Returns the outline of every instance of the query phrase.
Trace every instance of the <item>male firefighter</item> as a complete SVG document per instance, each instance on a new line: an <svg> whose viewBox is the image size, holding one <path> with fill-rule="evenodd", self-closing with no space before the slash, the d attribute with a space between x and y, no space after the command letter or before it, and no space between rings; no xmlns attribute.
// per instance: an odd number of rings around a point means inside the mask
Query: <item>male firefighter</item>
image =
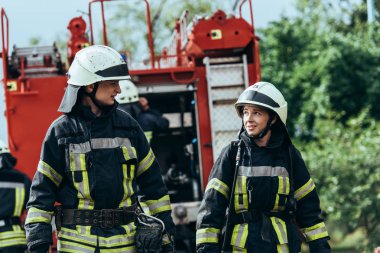
<svg viewBox="0 0 380 253"><path fill-rule="evenodd" d="M26 221L27 243L31 252L46 252L52 241L51 219L54 214L58 233L58 252L132 252L158 252L162 247L162 252L169 252L173 250L170 237L173 233L174 225L172 220L169 196L161 177L159 166L142 130L131 116L117 108L116 95L120 93L119 80L130 80L127 64L118 52L107 46L95 45L84 48L77 53L68 71L68 85L59 109L64 114L51 124L43 143L40 161L32 183L30 199L27 206L28 212ZM137 187L149 210L164 225L165 231L160 230L159 239L151 234L138 233L139 227L136 217L139 213L136 208L138 198ZM54 208L55 202L61 203L59 207Z"/></svg>
<svg viewBox="0 0 380 253"><path fill-rule="evenodd" d="M315 185L308 172L300 153L293 145L286 129L287 109L287 103L281 93L273 84L266 82L259 82L249 87L239 96L235 106L238 115L242 120L242 128L240 132L238 141L234 141L223 149L212 170L198 216L196 240L198 253L235 252L264 253L296 253L301 252L301 241L296 223L309 245L311 253L327 253L331 251L328 242L329 237L324 222L320 216L321 211ZM224 238L220 234L226 224ZM229 211L225 220L227 207Z"/></svg>
<svg viewBox="0 0 380 253"><path fill-rule="evenodd" d="M30 180L25 174L13 168L17 162L17 158L13 157L5 143L0 140L0 253L21 253L25 251L26 247L25 231L23 229L21 225L20 217L25 209L26 204L28 200L30 185Z"/></svg>
<svg viewBox="0 0 380 253"><path fill-rule="evenodd" d="M160 132L167 130L169 126L169 121L158 111L154 109L150 108L148 100L144 97L139 97L138 90L136 86L132 82L128 81L121 81L120 83L121 93L115 97L119 104L119 108L127 112L134 118L135 118L143 130L149 142L151 142L152 138Z"/></svg>

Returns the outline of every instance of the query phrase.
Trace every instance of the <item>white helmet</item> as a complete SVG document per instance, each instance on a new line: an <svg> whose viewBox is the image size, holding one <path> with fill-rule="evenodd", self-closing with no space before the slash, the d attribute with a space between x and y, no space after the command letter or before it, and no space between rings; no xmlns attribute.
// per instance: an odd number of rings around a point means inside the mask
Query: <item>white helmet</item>
<svg viewBox="0 0 380 253"><path fill-rule="evenodd" d="M7 145L1 140L0 141L0 154L6 153L10 153L10 151Z"/></svg>
<svg viewBox="0 0 380 253"><path fill-rule="evenodd" d="M86 47L77 52L67 74L68 78L68 85L58 111L67 113L71 111L72 108L76 103L78 91L82 86L87 86L101 81L110 80L129 80L130 78L127 64L119 53L115 50L107 46L99 45L94 45L92 46Z"/></svg>
<svg viewBox="0 0 380 253"><path fill-rule="evenodd" d="M127 80L121 80L123 81L119 81L120 88L122 92L115 97L118 103L120 104L131 103L139 101L138 89L137 88L131 81Z"/></svg>
<svg viewBox="0 0 380 253"><path fill-rule="evenodd" d="M261 106L269 109L273 111L277 114L284 125L286 125L287 115L287 103L284 98L281 92L272 84L268 82L258 82L253 85L247 88L239 97L235 105L236 110L239 116L242 117L243 106L249 104Z"/></svg>

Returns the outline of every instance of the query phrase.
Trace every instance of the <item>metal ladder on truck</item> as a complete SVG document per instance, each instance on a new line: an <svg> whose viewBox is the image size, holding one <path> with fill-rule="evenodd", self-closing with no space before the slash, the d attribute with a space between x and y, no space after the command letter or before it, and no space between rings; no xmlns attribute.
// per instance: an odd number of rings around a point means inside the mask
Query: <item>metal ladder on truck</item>
<svg viewBox="0 0 380 253"><path fill-rule="evenodd" d="M221 151L227 144L236 139L242 123L240 118L237 116L234 105L240 95L248 85L248 70L247 57L245 54L240 57L232 57L214 58L204 57L204 63L206 67L206 75L208 86L208 96L210 113L213 155L213 160L215 162Z"/></svg>

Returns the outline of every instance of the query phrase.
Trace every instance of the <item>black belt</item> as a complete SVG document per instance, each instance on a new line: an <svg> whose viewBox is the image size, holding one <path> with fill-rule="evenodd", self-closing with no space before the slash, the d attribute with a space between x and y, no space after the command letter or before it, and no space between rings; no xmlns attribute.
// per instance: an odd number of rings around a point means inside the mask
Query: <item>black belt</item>
<svg viewBox="0 0 380 253"><path fill-rule="evenodd" d="M19 217L0 217L0 227L6 226L19 225L21 224L21 221Z"/></svg>
<svg viewBox="0 0 380 253"><path fill-rule="evenodd" d="M104 228L111 228L116 226L129 224L135 220L136 209L136 205L131 206L122 209L110 209L92 210L70 209L62 209L62 225L73 225L94 226L98 226Z"/></svg>

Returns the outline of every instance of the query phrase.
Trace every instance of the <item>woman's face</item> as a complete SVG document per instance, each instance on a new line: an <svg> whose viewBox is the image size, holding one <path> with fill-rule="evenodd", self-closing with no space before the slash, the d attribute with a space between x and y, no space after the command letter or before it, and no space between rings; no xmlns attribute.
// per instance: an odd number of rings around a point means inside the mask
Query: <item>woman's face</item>
<svg viewBox="0 0 380 253"><path fill-rule="evenodd" d="M245 105L243 108L243 123L245 128L248 135L252 137L256 136L262 132L266 126L269 119L269 113L265 110L257 106L253 105Z"/></svg>

